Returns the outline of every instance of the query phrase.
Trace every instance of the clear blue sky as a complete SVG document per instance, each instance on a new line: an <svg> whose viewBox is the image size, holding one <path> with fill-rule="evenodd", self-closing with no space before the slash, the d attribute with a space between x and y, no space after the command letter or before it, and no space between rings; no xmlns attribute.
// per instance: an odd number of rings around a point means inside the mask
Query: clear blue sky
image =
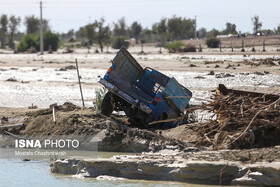
<svg viewBox="0 0 280 187"><path fill-rule="evenodd" d="M204 27L208 30L215 28L220 30L225 28L225 23L229 22L237 24L237 30L252 32L251 16L258 15L263 23L263 29L272 29L280 24L280 15L279 11L280 5L280 0L43 0L43 17L49 20L52 30L59 32L66 32L70 29L75 29L99 18L104 17L107 23L112 25L112 22L116 22L120 17L125 17L128 24L130 24L134 21L138 21L145 27L151 27L152 23L159 21L163 17L170 17L174 15L189 18L193 18L197 14L197 20L198 28ZM13 14L22 17L33 14L39 17L39 1L33 0L0 0L0 14L4 13L9 15ZM20 30L24 32L25 28L22 22Z"/></svg>

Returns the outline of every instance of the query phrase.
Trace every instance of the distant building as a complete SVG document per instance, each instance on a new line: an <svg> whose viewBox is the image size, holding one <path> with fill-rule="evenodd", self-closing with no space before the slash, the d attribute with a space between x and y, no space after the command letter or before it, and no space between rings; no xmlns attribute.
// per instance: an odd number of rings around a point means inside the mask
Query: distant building
<svg viewBox="0 0 280 187"><path fill-rule="evenodd" d="M228 38L230 36L226 35L217 35L217 38Z"/></svg>
<svg viewBox="0 0 280 187"><path fill-rule="evenodd" d="M134 38L130 38L129 42L131 45L135 45L136 43L136 39Z"/></svg>
<svg viewBox="0 0 280 187"><path fill-rule="evenodd" d="M124 41L128 42L131 46L134 46L136 43L136 39L135 38L131 38Z"/></svg>

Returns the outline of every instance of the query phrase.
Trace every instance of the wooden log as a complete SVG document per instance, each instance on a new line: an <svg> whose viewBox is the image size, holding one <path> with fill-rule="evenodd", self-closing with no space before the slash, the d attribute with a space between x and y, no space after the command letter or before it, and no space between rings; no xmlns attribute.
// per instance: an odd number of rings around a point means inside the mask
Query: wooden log
<svg viewBox="0 0 280 187"><path fill-rule="evenodd" d="M14 128L20 128L26 126L22 123L20 124L16 124L8 125L0 126L0 132L1 134L6 130Z"/></svg>
<svg viewBox="0 0 280 187"><path fill-rule="evenodd" d="M248 96L254 98L259 97L261 97L259 98L264 97L265 102L266 101L269 100L273 102L274 101L275 101L280 98L280 96L278 95L273 94L269 94L254 92L245 91L230 89L226 88L226 86L222 84L219 84L218 90L219 90L221 94L226 95L230 94L228 93L233 93L235 95L241 96L239 95Z"/></svg>
<svg viewBox="0 0 280 187"><path fill-rule="evenodd" d="M22 123L20 124L16 124L8 125L0 126L0 129L6 129L4 130L12 128L22 127L25 125Z"/></svg>

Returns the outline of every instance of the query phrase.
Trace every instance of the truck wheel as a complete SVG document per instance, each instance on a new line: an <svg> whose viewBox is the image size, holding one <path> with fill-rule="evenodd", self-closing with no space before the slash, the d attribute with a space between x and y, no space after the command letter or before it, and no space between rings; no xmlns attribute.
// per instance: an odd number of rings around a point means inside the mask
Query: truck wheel
<svg viewBox="0 0 280 187"><path fill-rule="evenodd" d="M111 92L107 92L103 99L103 100L101 104L101 113L105 115L106 116L110 116L110 115L113 111L113 104L111 102L111 94L112 94Z"/></svg>

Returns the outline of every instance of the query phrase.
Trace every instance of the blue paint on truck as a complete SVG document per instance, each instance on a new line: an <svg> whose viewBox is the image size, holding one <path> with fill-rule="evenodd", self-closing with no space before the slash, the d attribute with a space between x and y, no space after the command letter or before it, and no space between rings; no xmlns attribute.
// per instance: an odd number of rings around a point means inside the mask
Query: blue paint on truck
<svg viewBox="0 0 280 187"><path fill-rule="evenodd" d="M137 123L146 128L151 121L164 120L178 117L184 114L184 109L188 108L190 99L192 95L192 92L177 82L175 78L171 78L153 69L148 67L144 69L139 64L123 46L112 61L112 65L108 70L103 78L100 79L100 83L106 87L109 91L103 101L101 108L101 112L108 115L114 110L123 110L133 123ZM172 122L164 123L163 126L174 126L178 124L178 122L174 121Z"/></svg>

